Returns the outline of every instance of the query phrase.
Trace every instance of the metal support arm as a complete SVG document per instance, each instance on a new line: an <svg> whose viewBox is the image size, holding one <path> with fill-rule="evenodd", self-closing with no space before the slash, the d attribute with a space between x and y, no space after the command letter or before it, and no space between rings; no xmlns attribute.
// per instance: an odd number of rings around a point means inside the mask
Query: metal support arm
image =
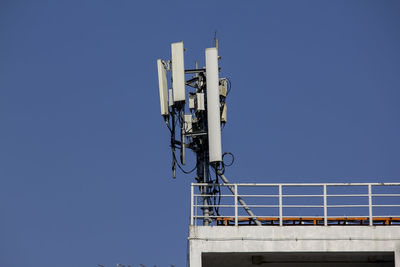
<svg viewBox="0 0 400 267"><path fill-rule="evenodd" d="M258 226L261 226L261 222L259 221L255 215L247 205L244 200L240 197L236 197L238 198L237 200L242 206L248 214ZM221 178L225 184L229 184L229 182L227 178L222 174L218 172L218 174ZM232 193L233 194L235 195L235 191L234 186L229 185L227 186Z"/></svg>

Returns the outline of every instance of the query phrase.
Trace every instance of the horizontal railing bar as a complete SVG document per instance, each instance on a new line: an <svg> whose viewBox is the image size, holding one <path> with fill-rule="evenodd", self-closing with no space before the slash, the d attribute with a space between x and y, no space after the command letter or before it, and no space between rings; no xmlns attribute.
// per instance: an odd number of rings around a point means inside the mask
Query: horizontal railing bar
<svg viewBox="0 0 400 267"><path fill-rule="evenodd" d="M306 208L322 208L325 206L321 205L282 205L283 208L301 208L299 207Z"/></svg>
<svg viewBox="0 0 400 267"><path fill-rule="evenodd" d="M373 218L400 218L400 216L398 215L377 215L373 216Z"/></svg>
<svg viewBox="0 0 400 267"><path fill-rule="evenodd" d="M313 208L322 208L325 206L323 205L282 205L283 208L306 207ZM223 204L217 205L211 204L207 205L197 204L192 205L195 207L236 207L233 205L227 205ZM327 205L328 209L330 207L335 207L333 208L340 207L369 207L369 205ZM279 207L279 205L259 205L253 204L255 205L247 205L247 207ZM385 204L380 204L378 205L371 205L374 207L400 207L400 205L394 205L390 204L384 205ZM238 207L245 207L239 204L238 204Z"/></svg>
<svg viewBox="0 0 400 267"><path fill-rule="evenodd" d="M321 205L283 205L281 206L285 208L302 207L322 208L325 206ZM218 205L210 204L206 205L198 204L194 204L193 207L234 207L234 205L222 205L224 204ZM368 205L329 205L326 207L368 207ZM247 205L247 207L279 207L279 205ZM387 204L389 205L371 205L374 207L400 207L400 205L391 205ZM237 206L239 207L243 207L245 206L239 205Z"/></svg>
<svg viewBox="0 0 400 267"><path fill-rule="evenodd" d="M238 183L235 185L240 186L269 186L267 187L274 186L279 186L279 185L291 187L292 186L304 187L313 186L324 186L322 185L331 186L369 186L367 185L376 186L400 186L400 183L290 183L284 184L276 183L278 184L268 183ZM224 186L231 186L235 184L218 184L196 183L192 183L193 186L217 186L215 185Z"/></svg>
<svg viewBox="0 0 400 267"><path fill-rule="evenodd" d="M282 197L323 197L323 195L282 195Z"/></svg>
<svg viewBox="0 0 400 267"><path fill-rule="evenodd" d="M298 208L302 207L307 208L322 208L325 206L321 205L282 205L283 208ZM347 207L369 207L369 205L327 205L328 208ZM211 205L213 204L206 205L202 205L198 204L192 206L197 207L234 207L234 205ZM247 205L247 207L273 207L275 208L280 206L278 205ZM373 207L400 207L400 205L373 205ZM242 205L238 205L238 207L243 207Z"/></svg>
<svg viewBox="0 0 400 267"><path fill-rule="evenodd" d="M321 205L282 205L283 208L322 208L325 206ZM328 208L347 207L369 207L369 205L327 205ZM197 204L199 205L192 205L195 207L234 207L234 205L213 205L211 204L207 205L203 205ZM254 207L259 208L266 207L277 208L280 206L278 205L247 205L247 207ZM400 207L400 205L372 205L375 207ZM239 207L243 207L245 206L239 205L237 206Z"/></svg>
<svg viewBox="0 0 400 267"><path fill-rule="evenodd" d="M325 206L321 205L282 205L283 208L298 208L302 207L307 208L322 208ZM228 205L222 204L218 205L212 204L205 205L199 204L194 204L193 207L236 207L233 205ZM369 205L327 205L326 207L330 208L345 207L369 207ZM280 206L278 205L259 205L253 204L255 205L247 205L247 207L259 207L257 208L264 207L271 207L276 208ZM382 204L378 204L380 205L371 205L374 207L400 207L400 205L386 204L388 205ZM241 208L245 206L238 204L238 208L239 206Z"/></svg>
<svg viewBox="0 0 400 267"><path fill-rule="evenodd" d="M277 208L280 206L278 205L247 205L247 207L257 207L255 208L260 207L268 207ZM237 206L239 207L243 207L245 206L239 205Z"/></svg>
<svg viewBox="0 0 400 267"><path fill-rule="evenodd" d="M224 204L218 205L210 204L206 205L200 204L196 204L198 205L192 205L195 207L236 207L233 205L222 205Z"/></svg>
<svg viewBox="0 0 400 267"><path fill-rule="evenodd" d="M328 208L333 207L333 208L340 207L369 207L369 205L327 205Z"/></svg>
<svg viewBox="0 0 400 267"><path fill-rule="evenodd" d="M238 194L238 197L266 197L276 198L280 196L278 195L254 195ZM323 197L323 195L282 195L282 197ZM216 195L194 194L194 196L198 197L209 196L214 196ZM233 197L233 195L219 195L222 197Z"/></svg>
<svg viewBox="0 0 400 267"><path fill-rule="evenodd" d="M235 207L235 205L192 205L195 207ZM245 205L248 207L272 207L276 208L280 206L278 205ZM238 208L240 208L244 207L243 205L237 204Z"/></svg>
<svg viewBox="0 0 400 267"><path fill-rule="evenodd" d="M303 219L314 219L323 220L324 216L323 215L319 216L305 216L289 215L283 217L284 220ZM364 220L368 220L370 218L366 215L359 215L357 216L329 216L326 218L330 219L334 219L338 220L345 219L350 219L359 218ZM390 215L386 216L373 216L373 219L385 219L396 218L400 218L400 216L395 216ZM209 217L221 218L234 220L235 215L229 216L223 216L219 215L221 216L207 216ZM264 216L255 216L253 217L260 218L279 218L279 216L270 216L266 215ZM203 215L197 215L199 216L194 216L194 218L202 218L207 217ZM248 216L236 216L239 218L251 218Z"/></svg>
<svg viewBox="0 0 400 267"><path fill-rule="evenodd" d="M370 195L366 194L327 194L327 197L367 197Z"/></svg>
<svg viewBox="0 0 400 267"><path fill-rule="evenodd" d="M218 215L220 216L216 215L210 215L206 216L202 215L198 215L193 217L197 219L202 218L206 218L204 217L211 218L235 218L235 216L226 216ZM243 216L243 218L248 218L244 216ZM238 217L239 219L239 216Z"/></svg>
<svg viewBox="0 0 400 267"><path fill-rule="evenodd" d="M238 194L238 197L263 197L267 198L271 197L272 198L277 198L280 196L278 195L244 195ZM323 195L282 195L282 197L323 197ZM368 197L368 195L327 195L327 197ZM210 196L214 197L215 195L208 194L208 195L195 194L192 196L199 197L206 197L204 196L212 197ZM232 195L220 195L218 196L225 197L235 197ZM379 195L379 197L384 197L382 196L389 197L395 197L392 195ZM400 193L399 195L395 195L399 197L400 197ZM376 196L377 195L372 195L372 197Z"/></svg>
<svg viewBox="0 0 400 267"><path fill-rule="evenodd" d="M275 198L280 196L278 195L250 195L238 194L238 197L270 197Z"/></svg>
<svg viewBox="0 0 400 267"><path fill-rule="evenodd" d="M193 196L198 197L203 197L207 196L209 197L213 197L216 195L212 194L193 194ZM219 195L222 197L234 197L234 195Z"/></svg>
<svg viewBox="0 0 400 267"><path fill-rule="evenodd" d="M335 194L333 195L327 194L327 197L368 197L368 194ZM279 195L248 195L238 194L239 197L270 197L274 198L275 197L279 197ZM373 194L370 196L375 197L373 196L380 197L400 197L400 194ZM323 197L323 195L282 195L282 197ZM210 196L214 196L216 195L208 194L195 194L192 196L199 197ZM222 197L232 197L235 195L219 195Z"/></svg>

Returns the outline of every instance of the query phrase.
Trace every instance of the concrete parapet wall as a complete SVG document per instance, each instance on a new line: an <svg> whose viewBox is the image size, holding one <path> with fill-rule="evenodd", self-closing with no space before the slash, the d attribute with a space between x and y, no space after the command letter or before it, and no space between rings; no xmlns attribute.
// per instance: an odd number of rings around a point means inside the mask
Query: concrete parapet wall
<svg viewBox="0 0 400 267"><path fill-rule="evenodd" d="M400 267L400 226L271 226L267 227L259 226L190 226L189 235L190 263L190 267L201 267L202 253L235 252L241 253L242 252L395 252L395 267Z"/></svg>

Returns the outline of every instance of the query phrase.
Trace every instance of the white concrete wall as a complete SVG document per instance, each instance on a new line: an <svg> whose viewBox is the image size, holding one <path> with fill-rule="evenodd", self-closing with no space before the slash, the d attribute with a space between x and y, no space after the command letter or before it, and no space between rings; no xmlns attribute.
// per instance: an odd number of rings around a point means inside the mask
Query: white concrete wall
<svg viewBox="0 0 400 267"><path fill-rule="evenodd" d="M395 252L395 266L400 267L400 226L190 226L189 233L189 249L190 267L201 267L201 256L203 252L335 252L390 251Z"/></svg>

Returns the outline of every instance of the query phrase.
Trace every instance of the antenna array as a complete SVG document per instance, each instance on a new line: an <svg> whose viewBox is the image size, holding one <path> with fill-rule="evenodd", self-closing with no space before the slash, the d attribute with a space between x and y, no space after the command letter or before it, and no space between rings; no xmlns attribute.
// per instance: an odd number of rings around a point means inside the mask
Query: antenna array
<svg viewBox="0 0 400 267"><path fill-rule="evenodd" d="M170 143L172 154L172 176L176 179L176 167L186 174L196 171L196 181L201 184L206 182L207 186L199 186L203 201L204 225L210 225L212 215L219 216L218 205L218 196L221 192L219 178L225 183L229 183L224 175L225 166L230 166L223 163L224 156L231 153L222 153L221 130L227 121L226 116L227 109L226 100L230 90L230 83L228 78L219 78L219 57L217 47L207 48L205 54L206 68L199 68L196 61L194 69L185 69L184 60L184 41L171 44L171 60L165 61L158 58L157 62L161 113L170 132ZM186 162L186 148L196 153L196 164L192 170L185 170L183 166ZM168 90L167 73L171 72L170 88ZM179 150L179 161L177 157L177 150ZM219 43L216 38L215 45Z"/></svg>

